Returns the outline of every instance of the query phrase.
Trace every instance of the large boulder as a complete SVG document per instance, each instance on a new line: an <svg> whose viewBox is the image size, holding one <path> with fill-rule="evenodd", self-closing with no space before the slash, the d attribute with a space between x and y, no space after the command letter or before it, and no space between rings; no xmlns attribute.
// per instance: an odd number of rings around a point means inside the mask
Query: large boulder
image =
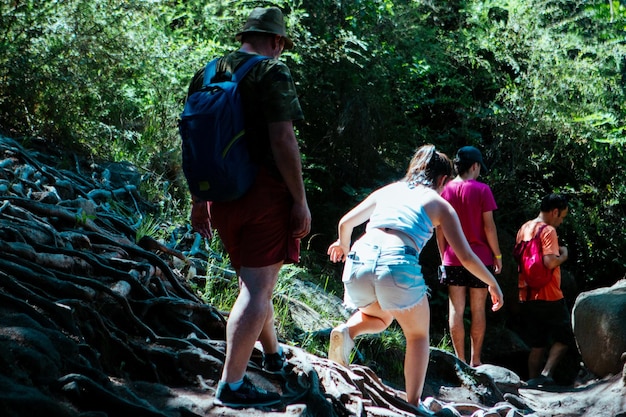
<svg viewBox="0 0 626 417"><path fill-rule="evenodd" d="M588 370L600 377L621 372L623 365L621 358L622 353L626 352L626 280L622 279L611 287L606 287L582 293L576 299L572 313L572 320L574 332L579 350L583 361Z"/></svg>

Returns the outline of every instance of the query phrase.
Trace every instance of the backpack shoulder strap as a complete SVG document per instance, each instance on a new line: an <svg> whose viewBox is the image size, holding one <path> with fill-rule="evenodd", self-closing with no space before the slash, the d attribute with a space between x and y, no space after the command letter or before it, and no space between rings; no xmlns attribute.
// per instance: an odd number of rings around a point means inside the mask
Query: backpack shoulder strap
<svg viewBox="0 0 626 417"><path fill-rule="evenodd" d="M262 55L254 55L249 58L242 64L237 69L231 77L231 81L238 82L243 79L250 69L257 63L262 60L272 58ZM203 86L209 85L214 76L218 73L218 66L222 72L225 68L224 57L212 59L206 66L204 74Z"/></svg>
<svg viewBox="0 0 626 417"><path fill-rule="evenodd" d="M215 76L218 62L221 58L216 58L207 63L204 73L203 87L208 85L211 81L211 79Z"/></svg>
<svg viewBox="0 0 626 417"><path fill-rule="evenodd" d="M236 69L232 77L232 81L236 83L243 79L253 66L261 60L269 59L271 58L266 56L260 55L254 55L249 58L242 64Z"/></svg>
<svg viewBox="0 0 626 417"><path fill-rule="evenodd" d="M544 229L549 225L547 224L545 224L540 227L535 235L534 239L538 240L539 248L541 250L541 254L543 254L543 244L541 241L541 234Z"/></svg>
<svg viewBox="0 0 626 417"><path fill-rule="evenodd" d="M535 237L540 237L541 232L549 225L546 223L544 223L538 230L535 235Z"/></svg>

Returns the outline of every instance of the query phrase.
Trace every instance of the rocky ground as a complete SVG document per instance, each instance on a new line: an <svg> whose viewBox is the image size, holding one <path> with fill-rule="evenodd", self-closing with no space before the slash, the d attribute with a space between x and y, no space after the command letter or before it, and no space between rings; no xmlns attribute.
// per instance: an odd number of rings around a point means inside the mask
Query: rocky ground
<svg viewBox="0 0 626 417"><path fill-rule="evenodd" d="M0 138L0 416L53 417L157 416L161 417L265 415L270 416L417 416L419 412L404 401L402 392L384 383L369 366L355 365L346 368L285 343L290 365L285 376L270 375L260 368L261 352L255 351L247 372L257 384L282 392L283 406L266 410L234 410L213 405L213 397L224 355L225 314L203 303L190 285L190 279L206 272L192 235L182 231L175 246L136 233L145 204L136 189L141 177L134 168L123 164L88 165L77 160L73 167L59 167L60 155L28 149L10 138ZM486 365L477 369L471 369L446 352L432 348L425 390L425 403L437 416L626 416L625 377L617 375L600 380L588 377L569 387L531 389L507 368ZM291 313L314 330L329 330L330 324L320 319L315 310L293 300ZM337 299L301 282L302 291L317 291L313 297L321 308L341 308Z"/></svg>

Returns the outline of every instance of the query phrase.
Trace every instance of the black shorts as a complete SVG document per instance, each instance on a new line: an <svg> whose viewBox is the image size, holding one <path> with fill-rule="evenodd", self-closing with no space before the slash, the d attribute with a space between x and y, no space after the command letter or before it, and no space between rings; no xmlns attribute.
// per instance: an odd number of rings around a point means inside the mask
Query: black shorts
<svg viewBox="0 0 626 417"><path fill-rule="evenodd" d="M533 348L544 348L555 342L559 342L571 347L575 347L575 341L571 323L570 314L564 299L556 301L533 300L521 303L521 311L523 320L525 324L525 334L528 344Z"/></svg>
<svg viewBox="0 0 626 417"><path fill-rule="evenodd" d="M439 281L444 285L451 286L460 286L474 288L488 288L488 285L476 277L462 266L445 266L446 276ZM494 271L493 266L487 266L487 268L493 275Z"/></svg>

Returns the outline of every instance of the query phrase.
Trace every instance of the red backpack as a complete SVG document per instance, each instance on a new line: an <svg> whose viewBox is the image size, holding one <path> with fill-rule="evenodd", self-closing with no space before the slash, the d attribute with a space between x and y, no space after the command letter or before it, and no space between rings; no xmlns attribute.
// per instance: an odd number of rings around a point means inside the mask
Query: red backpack
<svg viewBox="0 0 626 417"><path fill-rule="evenodd" d="M513 251L513 256L518 265L518 271L522 276L525 281L530 288L537 290L548 284L551 280L553 275L553 271L545 266L543 260L543 252L540 234L547 225L545 224L539 228L539 229L533 238L528 241L522 241L516 244Z"/></svg>

